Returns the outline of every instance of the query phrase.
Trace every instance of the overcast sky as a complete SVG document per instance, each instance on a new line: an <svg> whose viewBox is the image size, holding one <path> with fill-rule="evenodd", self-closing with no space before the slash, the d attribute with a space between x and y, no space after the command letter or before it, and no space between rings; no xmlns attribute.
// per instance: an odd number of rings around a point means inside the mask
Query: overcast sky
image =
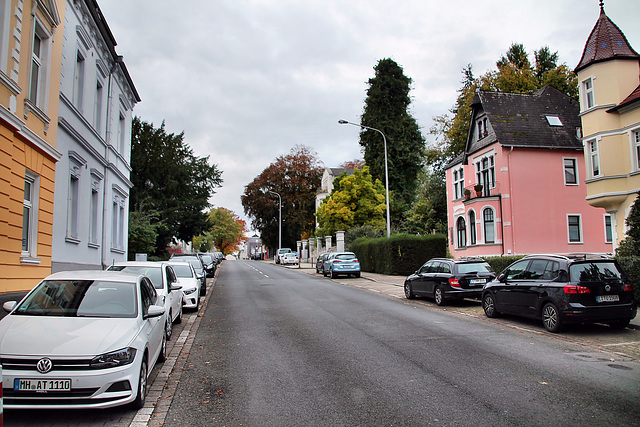
<svg viewBox="0 0 640 427"><path fill-rule="evenodd" d="M413 81L411 113L421 127L427 142L434 140L428 133L433 117L446 113L454 104L462 77L461 69L470 62L477 77L491 69L513 42L524 44L533 62L533 51L547 45L559 54L559 62L576 68L586 41L599 16L598 0L242 0L97 0L117 43L116 51L123 57L142 101L134 108L134 114L158 127L164 119L167 133L185 133L185 139L198 156L208 156L222 172L224 183L211 200L215 206L229 208L248 222L239 199L246 185L279 156L287 154L296 143L313 147L326 167L337 167L340 163L362 157L358 141L359 127L337 124L339 118L359 123L368 84L378 59L393 58ZM640 0L605 0L605 13L620 27L635 50L640 52Z"/></svg>

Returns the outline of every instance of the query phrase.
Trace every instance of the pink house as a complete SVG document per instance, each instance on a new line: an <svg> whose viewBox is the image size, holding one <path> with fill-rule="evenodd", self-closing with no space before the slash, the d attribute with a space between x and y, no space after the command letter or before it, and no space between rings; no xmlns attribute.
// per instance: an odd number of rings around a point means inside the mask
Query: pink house
<svg viewBox="0 0 640 427"><path fill-rule="evenodd" d="M472 119L464 153L449 164L446 171L448 210L449 250L454 257L477 256L516 255L535 253L565 253L586 252L607 253L612 251L611 217L604 210L591 206L586 202L585 167L583 148L580 138L579 102L551 87L547 87L531 95L493 92L480 92L475 95L472 105Z"/></svg>

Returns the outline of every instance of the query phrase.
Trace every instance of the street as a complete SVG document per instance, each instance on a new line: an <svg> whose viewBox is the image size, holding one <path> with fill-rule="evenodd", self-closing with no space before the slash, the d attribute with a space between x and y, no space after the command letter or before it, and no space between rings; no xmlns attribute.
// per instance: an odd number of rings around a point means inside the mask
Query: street
<svg viewBox="0 0 640 427"><path fill-rule="evenodd" d="M310 272L256 261L226 261L220 269L200 313L189 313L175 331L168 362L154 369L148 407L138 412L119 408L102 411L5 411L5 425L130 425L134 426L265 425L549 425L562 421L564 425L639 425L640 366L637 355L640 332L636 330L617 331L598 326L573 328L561 335L548 334L537 323L509 318L492 320L476 315L480 303L466 301L441 309L428 300L408 301L400 297L403 288L363 279L330 280Z"/></svg>

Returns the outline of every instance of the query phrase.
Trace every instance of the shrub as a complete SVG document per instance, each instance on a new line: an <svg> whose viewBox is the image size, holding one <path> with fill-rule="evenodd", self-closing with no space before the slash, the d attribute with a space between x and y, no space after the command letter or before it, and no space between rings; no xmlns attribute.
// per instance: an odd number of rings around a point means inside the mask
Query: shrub
<svg viewBox="0 0 640 427"><path fill-rule="evenodd" d="M615 258L629 278L633 286L634 290L634 297L636 301L640 302L640 257L636 256L632 256L624 257L619 256Z"/></svg>
<svg viewBox="0 0 640 427"><path fill-rule="evenodd" d="M501 256L487 257L483 257L491 266L494 272L498 275L507 267L512 263L524 257L522 256L515 256Z"/></svg>

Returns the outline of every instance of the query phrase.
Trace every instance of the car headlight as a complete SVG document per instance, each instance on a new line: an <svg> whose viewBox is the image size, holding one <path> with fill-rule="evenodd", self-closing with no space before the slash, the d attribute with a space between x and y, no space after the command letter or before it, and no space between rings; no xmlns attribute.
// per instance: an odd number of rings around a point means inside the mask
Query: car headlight
<svg viewBox="0 0 640 427"><path fill-rule="evenodd" d="M193 289L185 290L182 292L186 295L192 294L192 293L196 292L197 289L195 288Z"/></svg>
<svg viewBox="0 0 640 427"><path fill-rule="evenodd" d="M104 354L94 357L90 364L90 368L97 369L101 369L122 366L132 363L134 361L136 353L136 349L131 347Z"/></svg>

